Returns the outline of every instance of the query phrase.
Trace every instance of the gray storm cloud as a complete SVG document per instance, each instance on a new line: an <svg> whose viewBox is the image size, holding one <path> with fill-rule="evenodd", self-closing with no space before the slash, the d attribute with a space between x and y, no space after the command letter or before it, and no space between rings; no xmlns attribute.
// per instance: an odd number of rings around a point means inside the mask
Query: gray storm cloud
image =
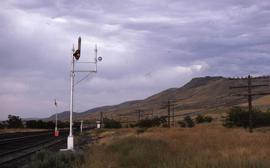
<svg viewBox="0 0 270 168"><path fill-rule="evenodd" d="M55 112L53 108L53 100L57 97L60 106L59 111L67 110L69 102L69 72L71 48L78 36L82 36L83 42L82 59L92 59L94 45L97 44L99 49L99 55L105 59L99 66L99 74L92 74L90 78L76 87L76 111L83 111L97 106L120 103L127 100L142 99L164 89L171 87L179 87L195 76L213 75L234 76L253 74L268 74L270 57L269 56L270 3L266 1L252 0L231 0L215 1L207 0L203 1L195 0L188 1L176 0L130 0L124 1L120 0L110 1L106 0L92 1L50 0L46 1L36 0L9 0L0 2L1 7L0 16L0 47L1 51L0 72L1 89L0 94L0 119L6 119L8 114L14 114L23 117L46 117ZM79 74L77 78L83 77Z"/></svg>

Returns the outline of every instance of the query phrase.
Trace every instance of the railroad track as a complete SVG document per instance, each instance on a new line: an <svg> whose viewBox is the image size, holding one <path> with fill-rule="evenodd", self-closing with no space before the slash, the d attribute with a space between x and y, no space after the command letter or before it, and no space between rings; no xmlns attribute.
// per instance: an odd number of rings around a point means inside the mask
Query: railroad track
<svg viewBox="0 0 270 168"><path fill-rule="evenodd" d="M46 131L30 132L23 132L7 133L0 133L0 140L7 139L16 138L28 136L38 135L47 133L49 133L47 134L52 133L53 130L48 130Z"/></svg>
<svg viewBox="0 0 270 168"><path fill-rule="evenodd" d="M8 144L12 142L16 142L32 138L45 136L52 135L52 133L47 132L45 133L35 135L31 135L19 137L9 138L0 139L0 146L3 145Z"/></svg>
<svg viewBox="0 0 270 168"><path fill-rule="evenodd" d="M67 132L63 134L63 132L61 137L53 137L52 133L45 133L34 135L29 135L21 137L9 138L1 139L0 142L0 167L4 167L8 165L12 165L15 162L24 158L26 158L40 150L50 148L59 144L65 144Z"/></svg>

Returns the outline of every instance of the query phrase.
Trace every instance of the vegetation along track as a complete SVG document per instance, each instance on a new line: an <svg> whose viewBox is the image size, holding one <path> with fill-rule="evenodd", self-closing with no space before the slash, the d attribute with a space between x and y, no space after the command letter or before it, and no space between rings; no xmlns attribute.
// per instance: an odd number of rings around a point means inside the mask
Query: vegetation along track
<svg viewBox="0 0 270 168"><path fill-rule="evenodd" d="M44 133L36 134L24 136L0 139L0 167L4 167L5 165L9 165L22 159L28 157L38 151L42 149L49 148L53 148L51 147L58 146L59 148L59 144L65 144L67 132L62 132L60 137L55 137L53 136L52 132L46 132Z"/></svg>

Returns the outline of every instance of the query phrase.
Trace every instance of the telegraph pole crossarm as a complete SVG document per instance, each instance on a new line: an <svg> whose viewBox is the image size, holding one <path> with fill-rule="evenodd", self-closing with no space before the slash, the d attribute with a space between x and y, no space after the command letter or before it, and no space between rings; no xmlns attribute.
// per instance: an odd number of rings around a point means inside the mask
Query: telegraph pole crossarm
<svg viewBox="0 0 270 168"><path fill-rule="evenodd" d="M74 73L81 72L83 72L87 73L91 72L95 73L97 71L95 70L89 70L91 71L87 70L75 70Z"/></svg>
<svg viewBox="0 0 270 168"><path fill-rule="evenodd" d="M244 85L242 86L234 86L228 87L231 89L244 88L248 88L249 86ZM270 85L265 85L267 84L263 85L254 85L250 86L251 88L260 87L265 87Z"/></svg>
<svg viewBox="0 0 270 168"><path fill-rule="evenodd" d="M231 96L241 96L245 97L250 96L258 96L262 95L260 96L266 95L270 95L270 92L265 92L267 93L259 93L245 94L231 94Z"/></svg>

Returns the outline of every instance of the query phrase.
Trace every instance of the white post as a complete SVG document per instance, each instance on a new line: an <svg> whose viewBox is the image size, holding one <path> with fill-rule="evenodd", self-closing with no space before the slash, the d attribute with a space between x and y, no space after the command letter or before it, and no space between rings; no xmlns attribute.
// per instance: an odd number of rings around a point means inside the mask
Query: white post
<svg viewBox="0 0 270 168"><path fill-rule="evenodd" d="M58 115L56 110L56 120L55 131L59 130L58 129L57 124L58 126Z"/></svg>
<svg viewBox="0 0 270 168"><path fill-rule="evenodd" d="M97 45L95 45L95 50L94 48L95 56L95 63L96 67L95 71L97 72L97 64L98 58L97 57L97 53L98 49L97 51Z"/></svg>
<svg viewBox="0 0 270 168"><path fill-rule="evenodd" d="M70 98L70 130L69 135L67 141L67 149L72 150L74 149L74 143L72 130L73 120L72 122L73 106L73 100L74 84L74 65L75 59L74 61L74 56L72 55L71 71L71 81L70 86L71 88L70 93L71 91ZM73 54L75 50L74 49L73 47Z"/></svg>
<svg viewBox="0 0 270 168"><path fill-rule="evenodd" d="M82 134L83 124L83 120L81 120L80 131L81 135Z"/></svg>
<svg viewBox="0 0 270 168"><path fill-rule="evenodd" d="M100 129L101 128L100 124L101 126L100 121L96 121L97 127L96 125L97 129Z"/></svg>
<svg viewBox="0 0 270 168"><path fill-rule="evenodd" d="M58 118L58 113L56 112L58 112L56 99L54 100L55 114L55 133L58 129L57 125L58 127L58 122L57 124L58 120L57 122Z"/></svg>

